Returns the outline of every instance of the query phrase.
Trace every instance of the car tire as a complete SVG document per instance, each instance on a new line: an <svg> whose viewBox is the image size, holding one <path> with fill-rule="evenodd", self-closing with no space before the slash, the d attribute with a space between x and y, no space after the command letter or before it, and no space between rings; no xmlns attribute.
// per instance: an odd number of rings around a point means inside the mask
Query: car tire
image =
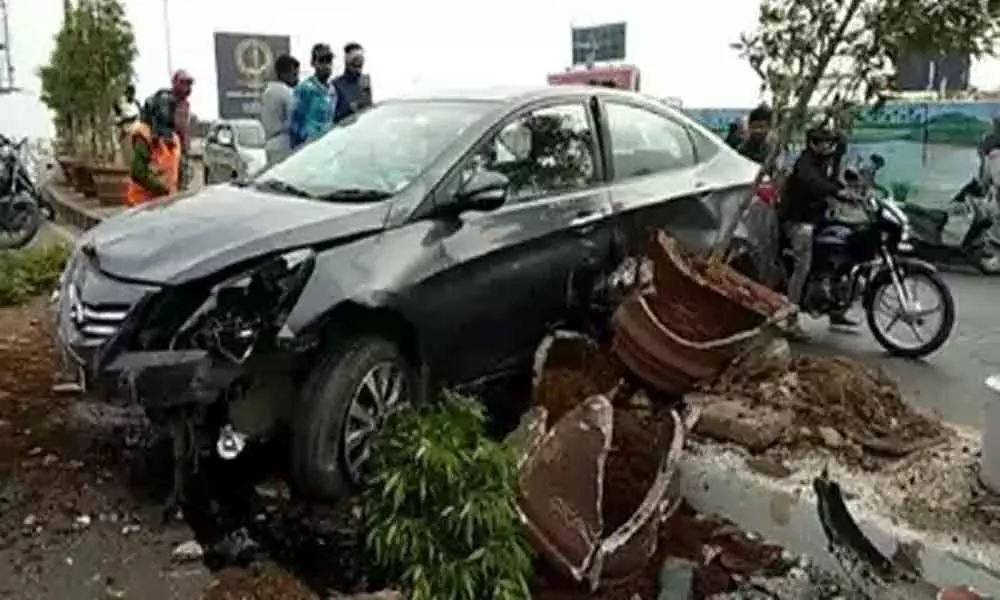
<svg viewBox="0 0 1000 600"><path fill-rule="evenodd" d="M292 452L292 474L297 488L308 496L323 500L331 500L345 495L359 482L360 476L355 454L348 446L348 433L352 428L356 434L358 419L355 413L366 412L376 418L367 441L380 430L386 414L377 415L365 398L371 395L370 377L387 369L397 374L402 385L401 396L394 409L413 403L419 388L415 369L395 343L383 337L361 336L346 341L328 350L314 368L304 385L293 427Z"/></svg>

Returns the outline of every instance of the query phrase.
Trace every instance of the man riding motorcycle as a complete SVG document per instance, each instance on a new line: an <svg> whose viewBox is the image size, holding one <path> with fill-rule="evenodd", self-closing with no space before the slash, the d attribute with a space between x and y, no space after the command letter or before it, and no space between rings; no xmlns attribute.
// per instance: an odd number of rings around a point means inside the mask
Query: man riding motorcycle
<svg viewBox="0 0 1000 600"><path fill-rule="evenodd" d="M816 227L825 217L831 197L853 202L854 196L841 182L835 169L846 147L844 136L838 133L832 120L827 117L811 126L806 132L806 146L796 161L785 183L779 210L781 229L786 236L795 260L795 266L788 283L788 296L795 304L800 304L812 261L813 237ZM843 314L830 314L830 327L853 328L857 325ZM789 325L789 334L801 337L804 333L797 319Z"/></svg>

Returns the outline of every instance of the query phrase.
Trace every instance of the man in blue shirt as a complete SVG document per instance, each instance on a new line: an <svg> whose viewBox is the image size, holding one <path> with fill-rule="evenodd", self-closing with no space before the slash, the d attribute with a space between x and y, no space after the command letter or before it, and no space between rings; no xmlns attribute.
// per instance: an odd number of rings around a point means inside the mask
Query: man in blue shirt
<svg viewBox="0 0 1000 600"><path fill-rule="evenodd" d="M332 73L333 52L327 44L320 43L313 46L311 54L311 63L315 73L295 87L293 108L290 125L291 146L295 148L324 134L333 124L336 105L336 92L330 81Z"/></svg>

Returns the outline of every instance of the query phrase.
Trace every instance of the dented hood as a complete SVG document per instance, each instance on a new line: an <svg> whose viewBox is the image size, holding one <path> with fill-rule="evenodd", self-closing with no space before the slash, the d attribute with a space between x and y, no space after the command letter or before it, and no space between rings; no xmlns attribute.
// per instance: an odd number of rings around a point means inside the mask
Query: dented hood
<svg viewBox="0 0 1000 600"><path fill-rule="evenodd" d="M105 221L85 234L78 245L96 261L100 270L112 276L149 283L174 285L207 276L227 267L281 250L336 242L340 239L366 235L382 230L392 200L373 203L345 203L318 201L224 185L206 188L193 195L156 203L131 210Z"/></svg>

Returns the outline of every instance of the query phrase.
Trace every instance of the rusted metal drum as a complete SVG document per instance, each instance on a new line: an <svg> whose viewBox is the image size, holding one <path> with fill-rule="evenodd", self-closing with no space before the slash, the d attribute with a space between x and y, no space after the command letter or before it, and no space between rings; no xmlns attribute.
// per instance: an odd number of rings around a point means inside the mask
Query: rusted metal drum
<svg viewBox="0 0 1000 600"><path fill-rule="evenodd" d="M614 316L615 334L613 351L633 374L662 392L679 395L688 391L699 382L716 376L754 340L767 325L792 314L796 308L786 298L721 264L699 270L692 268L690 259L682 254L674 241L660 232L649 250L653 273L652 289L638 290L619 307Z"/></svg>

